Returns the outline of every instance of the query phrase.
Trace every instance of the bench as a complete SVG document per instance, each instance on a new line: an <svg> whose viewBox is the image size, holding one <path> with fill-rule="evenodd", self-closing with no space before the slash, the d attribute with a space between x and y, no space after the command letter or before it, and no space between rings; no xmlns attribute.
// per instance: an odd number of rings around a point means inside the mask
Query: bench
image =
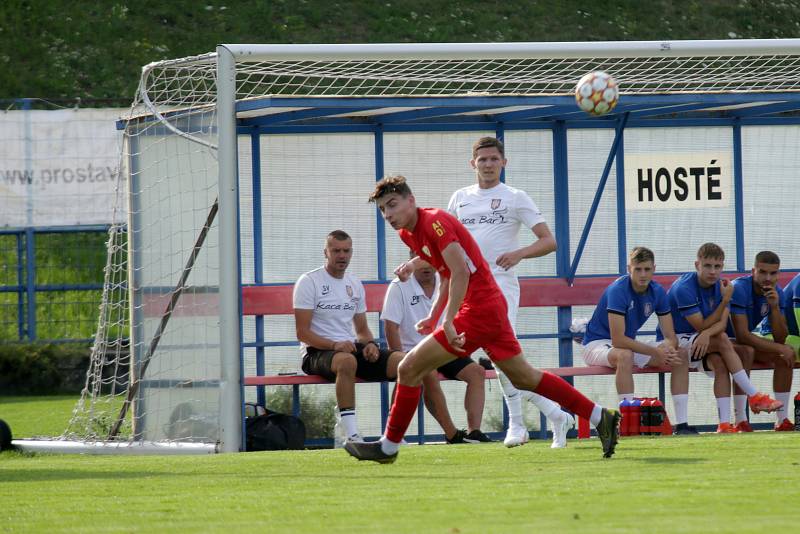
<svg viewBox="0 0 800 534"><path fill-rule="evenodd" d="M562 278L520 278L521 292L520 307L557 307L566 308L574 306L596 305L606 287L615 280L616 276L576 278L571 287ZM242 290L242 314L252 316L293 315L292 284L280 285L244 286ZM289 373L285 374L244 377L244 386L293 386L293 410L298 416L300 403L299 386L310 384L330 384L327 380L318 376ZM577 376L597 376L615 374L613 369L597 366L562 366L562 367L544 369L567 379ZM387 283L365 283L367 312L380 312ZM669 372L669 368L646 368L635 370L637 374L659 373L659 397L663 403L665 396L665 373ZM667 288L679 275L656 275L654 279ZM781 272L779 283L784 287L796 273L792 272ZM382 396L383 427L388 411L387 388ZM560 332L552 336L572 344L571 337L568 332ZM497 374L492 370L486 370L486 379L495 379ZM750 273L732 273L724 275L730 279ZM543 439L547 435L546 426L542 423L540 435ZM756 365L753 369L764 369L768 366ZM583 438L585 430L578 433ZM421 428L422 418L418 417ZM504 420L506 414L504 405Z"/></svg>

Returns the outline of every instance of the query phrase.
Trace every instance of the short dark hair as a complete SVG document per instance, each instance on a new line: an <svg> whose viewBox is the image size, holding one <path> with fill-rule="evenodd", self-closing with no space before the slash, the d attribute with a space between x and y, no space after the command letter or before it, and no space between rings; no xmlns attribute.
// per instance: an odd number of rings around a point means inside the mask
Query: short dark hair
<svg viewBox="0 0 800 534"><path fill-rule="evenodd" d="M472 155L474 159L477 155L478 150L485 148L496 148L500 152L503 157L505 157L504 145L503 142L496 138L487 136L479 139L473 144L472 151Z"/></svg>
<svg viewBox="0 0 800 534"><path fill-rule="evenodd" d="M648 261L654 262L654 253L648 248L641 246L637 246L630 252L629 257L629 262L634 263L642 263Z"/></svg>
<svg viewBox="0 0 800 534"><path fill-rule="evenodd" d="M374 190L369 198L369 202L376 202L385 195L396 193L403 197L407 197L413 193L406 182L406 178L400 175L388 176L377 182Z"/></svg>
<svg viewBox="0 0 800 534"><path fill-rule="evenodd" d="M327 239L333 239L338 241L342 241L351 240L351 237L345 231L341 230L333 230L328 234Z"/></svg>
<svg viewBox="0 0 800 534"><path fill-rule="evenodd" d="M755 257L755 264L762 263L773 265L780 265L780 261L779 256L775 253L771 251L760 251Z"/></svg>
<svg viewBox="0 0 800 534"><path fill-rule="evenodd" d="M718 259L724 261L725 257L723 249L718 245L714 243L708 242L700 246L697 252L697 259Z"/></svg>

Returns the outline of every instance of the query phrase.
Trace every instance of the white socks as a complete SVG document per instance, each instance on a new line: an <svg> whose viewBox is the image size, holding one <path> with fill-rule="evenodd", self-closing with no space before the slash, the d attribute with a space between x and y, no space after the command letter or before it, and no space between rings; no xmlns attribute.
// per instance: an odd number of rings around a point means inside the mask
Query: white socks
<svg viewBox="0 0 800 534"><path fill-rule="evenodd" d="M745 392L747 396L751 396L756 394L757 390L752 383L746 373L747 372L743 369L731 375L732 376L736 384Z"/></svg>
<svg viewBox="0 0 800 534"><path fill-rule="evenodd" d="M675 411L675 415L676 419L675 424L680 424L688 422L688 394L677 394L672 396Z"/></svg>
<svg viewBox="0 0 800 534"><path fill-rule="evenodd" d="M358 435L357 420L356 422L355 409L349 409L339 410L340 419L345 431L345 438L348 438L354 435Z"/></svg>
<svg viewBox="0 0 800 534"><path fill-rule="evenodd" d="M523 399L534 404L545 417L555 424L562 424L565 416L558 404L547 398L530 391L522 390L518 390L502 372L496 366L495 368L502 387L509 414L509 427L525 427L522 410L522 401Z"/></svg>
<svg viewBox="0 0 800 534"><path fill-rule="evenodd" d="M746 410L747 404L747 395L734 395L734 402L735 424L742 422L747 420Z"/></svg>
<svg viewBox="0 0 800 534"><path fill-rule="evenodd" d="M782 423L784 419L788 419L789 413L788 409L791 399L791 392L779 392L775 391L775 399L783 403L783 407L776 411L777 420L778 424Z"/></svg>
<svg viewBox="0 0 800 534"><path fill-rule="evenodd" d="M380 440L381 445L381 449L384 454L391 455L395 454L398 451L400 444L394 442L383 436Z"/></svg>
<svg viewBox="0 0 800 534"><path fill-rule="evenodd" d="M731 401L730 397L726 397L722 398L716 398L719 419L720 423L730 423L731 413L731 407L730 405Z"/></svg>
<svg viewBox="0 0 800 534"><path fill-rule="evenodd" d="M601 422L602 407L596 403L593 408L592 413L590 417L590 423L595 427Z"/></svg>

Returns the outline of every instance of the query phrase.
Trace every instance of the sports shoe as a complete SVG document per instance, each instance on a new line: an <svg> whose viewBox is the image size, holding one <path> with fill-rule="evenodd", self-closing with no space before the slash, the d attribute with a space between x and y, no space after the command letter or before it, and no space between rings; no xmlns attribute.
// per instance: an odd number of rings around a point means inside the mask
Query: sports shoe
<svg viewBox="0 0 800 534"><path fill-rule="evenodd" d="M399 455L396 453L389 455L383 452L380 441L365 442L361 441L347 441L344 448L350 455L361 461L372 461L383 464L394 463Z"/></svg>
<svg viewBox="0 0 800 534"><path fill-rule="evenodd" d="M564 414L564 419L562 423L553 425L553 439L550 447L554 449L561 448L565 448L567 445L567 432L574 427L575 421L572 415L565 412L561 412Z"/></svg>
<svg viewBox="0 0 800 534"><path fill-rule="evenodd" d="M729 433L736 433L736 428L728 422L724 422L719 424L717 428L716 433L722 434Z"/></svg>
<svg viewBox="0 0 800 534"><path fill-rule="evenodd" d="M364 442L363 438L360 434L356 433L351 435L346 438L346 442Z"/></svg>
<svg viewBox="0 0 800 534"><path fill-rule="evenodd" d="M748 398L750 409L756 414L757 414L763 411L768 413L773 412L783 407L783 403L777 400L770 398L767 394L761 393L756 393L756 394Z"/></svg>
<svg viewBox="0 0 800 534"><path fill-rule="evenodd" d="M503 442L505 446L510 448L522 445L529 441L529 434L527 428L520 426L510 426Z"/></svg>
<svg viewBox="0 0 800 534"><path fill-rule="evenodd" d="M689 423L680 423L675 426L673 430L673 435L677 436L698 435L699 433L695 427L687 425Z"/></svg>
<svg viewBox="0 0 800 534"><path fill-rule="evenodd" d="M616 410L611 410L603 408L601 412L601 419L598 425L596 425L596 430L602 444L604 458L609 458L614 454L619 438L619 429L621 418L621 414Z"/></svg>
<svg viewBox="0 0 800 534"><path fill-rule="evenodd" d="M734 428L736 432L740 433L753 432L753 428L747 420L743 420L736 424Z"/></svg>
<svg viewBox="0 0 800 534"><path fill-rule="evenodd" d="M451 438L446 438L446 442L449 444L461 444L465 443L466 431L462 429L458 429L455 433Z"/></svg>
<svg viewBox="0 0 800 534"><path fill-rule="evenodd" d="M774 428L775 431L794 431L794 425L788 418L784 418L780 424L776 424Z"/></svg>
<svg viewBox="0 0 800 534"><path fill-rule="evenodd" d="M479 429L475 429L464 436L464 442L472 444L493 442L490 438L481 431Z"/></svg>

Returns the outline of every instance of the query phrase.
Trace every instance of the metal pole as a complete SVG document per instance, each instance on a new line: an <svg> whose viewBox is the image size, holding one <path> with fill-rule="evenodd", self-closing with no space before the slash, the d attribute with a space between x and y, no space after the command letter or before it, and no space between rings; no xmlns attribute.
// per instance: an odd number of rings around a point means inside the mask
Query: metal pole
<svg viewBox="0 0 800 534"><path fill-rule="evenodd" d="M217 97L219 188L219 243L220 265L219 295L220 301L220 356L221 360L220 403L220 452L237 452L243 449L243 405L239 306L240 292L237 269L239 253L238 246L237 210L238 198L236 118L235 113L236 67L233 55L222 45L217 50Z"/></svg>

